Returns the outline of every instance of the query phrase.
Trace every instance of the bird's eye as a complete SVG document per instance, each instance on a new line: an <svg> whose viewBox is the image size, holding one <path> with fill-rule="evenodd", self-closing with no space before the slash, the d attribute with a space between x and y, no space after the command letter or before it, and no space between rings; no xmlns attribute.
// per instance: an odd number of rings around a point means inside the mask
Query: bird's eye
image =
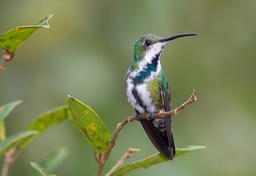
<svg viewBox="0 0 256 176"><path fill-rule="evenodd" d="M146 40L145 43L146 46L149 46L153 43L149 40Z"/></svg>

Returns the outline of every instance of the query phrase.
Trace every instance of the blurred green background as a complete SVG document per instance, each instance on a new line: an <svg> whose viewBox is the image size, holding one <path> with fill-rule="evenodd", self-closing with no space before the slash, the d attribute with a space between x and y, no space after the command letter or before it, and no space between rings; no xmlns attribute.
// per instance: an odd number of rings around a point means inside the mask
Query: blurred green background
<svg viewBox="0 0 256 176"><path fill-rule="evenodd" d="M73 95L92 107L101 116L112 133L117 123L129 115L134 114L133 110L126 100L123 84L123 78L132 61L134 43L141 36L148 33L152 33L162 36L169 36L177 33L192 32L199 33L197 37L182 38L168 44L161 58L163 67L170 84L172 95L172 107L176 107L190 96L192 89L196 89L198 93L198 101L174 119L174 131L176 146L183 147L190 145L206 145L208 149L193 152L169 162L138 172L130 174L131 176L158 175L196 176L200 175L251 176L256 175L256 122L255 118L256 110L255 106L256 74L256 1L250 0L241 1L197 0L193 1L177 0L143 0L139 1L117 0L102 1L78 0L65 0L61 1L51 0L12 0L6 1L0 0L0 34L18 25L34 24L49 14L54 14L53 18L49 21L51 28L39 30L22 46L18 50L12 62L7 65L7 69L0 78L0 105L19 99L24 100L7 119L7 131L9 135L24 129L36 116L45 111L64 104L68 94ZM69 156L55 173L61 176L70 176L95 175L97 167L91 147L82 135L71 123L67 121L49 130L34 141L11 168L10 176L26 175L31 167L28 162L38 160L42 154L57 146L67 146L69 150ZM106 169L110 168L121 156L128 147L142 148L141 152L134 154L128 162L140 159L156 152L139 123L132 123L125 127L112 154Z"/></svg>

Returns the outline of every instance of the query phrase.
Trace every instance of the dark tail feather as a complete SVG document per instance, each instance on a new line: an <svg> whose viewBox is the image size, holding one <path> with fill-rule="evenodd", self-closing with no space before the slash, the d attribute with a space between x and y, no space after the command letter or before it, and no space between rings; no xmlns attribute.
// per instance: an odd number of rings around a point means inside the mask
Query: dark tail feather
<svg viewBox="0 0 256 176"><path fill-rule="evenodd" d="M176 153L176 151L174 141L172 130L172 118L170 117L166 118L165 117L165 122L167 130L167 136L168 144L170 147L171 152L174 157Z"/></svg>
<svg viewBox="0 0 256 176"><path fill-rule="evenodd" d="M171 119L169 118L168 118L165 119L167 128L167 134L163 135L154 125L150 120L141 119L141 123L144 129L151 141L160 153L162 154L169 159L171 159L172 160L175 154L175 147L173 139L173 137L171 129Z"/></svg>

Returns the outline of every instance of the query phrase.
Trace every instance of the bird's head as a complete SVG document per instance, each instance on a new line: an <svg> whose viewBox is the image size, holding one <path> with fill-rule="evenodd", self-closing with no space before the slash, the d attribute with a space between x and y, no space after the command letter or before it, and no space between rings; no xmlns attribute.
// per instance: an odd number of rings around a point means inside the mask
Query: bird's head
<svg viewBox="0 0 256 176"><path fill-rule="evenodd" d="M155 57L160 55L163 50L166 43L170 41L181 37L192 36L197 35L194 33L187 33L183 34L179 34L171 36L165 38L152 34L148 34L143 36L136 41L134 48L134 61L132 66L135 70L136 69L138 68L140 63L151 63L152 61Z"/></svg>

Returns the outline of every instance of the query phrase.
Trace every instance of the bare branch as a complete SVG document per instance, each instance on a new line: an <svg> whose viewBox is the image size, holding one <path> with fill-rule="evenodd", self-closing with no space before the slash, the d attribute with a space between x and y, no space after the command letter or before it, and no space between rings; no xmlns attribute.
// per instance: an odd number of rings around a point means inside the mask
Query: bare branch
<svg viewBox="0 0 256 176"><path fill-rule="evenodd" d="M139 152L140 150L141 149L129 148L127 150L122 157L111 169L106 175L107 176L111 176L112 173L122 165L123 165L124 162L131 157L131 154L135 152Z"/></svg>
<svg viewBox="0 0 256 176"><path fill-rule="evenodd" d="M19 156L21 152L22 151L15 149L17 148L13 148L11 149L5 153L4 158L4 160L1 172L1 176L8 176L10 166Z"/></svg>
<svg viewBox="0 0 256 176"><path fill-rule="evenodd" d="M94 154L95 158L99 165L100 163L101 165L102 155L103 153L102 152L98 153L93 152L95 153Z"/></svg>
<svg viewBox="0 0 256 176"><path fill-rule="evenodd" d="M115 145L120 132L125 125L137 119L136 118L135 116L130 116L117 125L115 132L112 139L109 143L109 145L106 151L103 155L103 156L96 156L97 160L99 164L97 175L97 176L101 176L102 174L103 169L109 157L111 152ZM172 115L177 116L180 112L186 108L192 103L197 100L196 92L194 89L189 99L181 105L173 110L166 112L155 113L154 116L156 118L163 118L168 117ZM149 119L149 114L144 114L140 115L141 120L142 119ZM102 155L102 153L100 154Z"/></svg>
<svg viewBox="0 0 256 176"><path fill-rule="evenodd" d="M0 75L4 72L7 62L11 60L13 58L14 54L15 53L12 53L6 50L3 50L2 55L2 59L0 61Z"/></svg>

